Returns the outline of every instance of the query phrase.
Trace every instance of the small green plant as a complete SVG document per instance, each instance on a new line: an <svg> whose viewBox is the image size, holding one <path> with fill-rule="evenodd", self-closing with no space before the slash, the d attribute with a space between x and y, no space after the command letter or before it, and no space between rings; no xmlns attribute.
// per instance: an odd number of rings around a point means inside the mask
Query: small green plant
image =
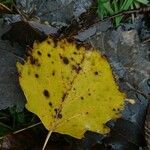
<svg viewBox="0 0 150 150"><path fill-rule="evenodd" d="M136 8L136 9L140 7L142 5L148 5L149 1L147 0L98 0L98 13L102 20L104 17L111 16L112 16L121 12L127 11L127 10ZM121 16L116 16L114 19L115 25L116 27L119 26L121 21L122 21L123 17L124 16L119 15Z"/></svg>

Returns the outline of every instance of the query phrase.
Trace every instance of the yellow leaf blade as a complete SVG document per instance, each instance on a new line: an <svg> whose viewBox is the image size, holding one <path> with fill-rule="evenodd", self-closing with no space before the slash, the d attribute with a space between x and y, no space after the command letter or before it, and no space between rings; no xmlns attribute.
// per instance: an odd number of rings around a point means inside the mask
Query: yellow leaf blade
<svg viewBox="0 0 150 150"><path fill-rule="evenodd" d="M87 130L100 133L105 134L109 132L109 128L105 126L105 123L110 120L119 118L121 115L120 110L122 110L124 106L125 94L119 91L119 88L115 81L111 68L105 57L102 56L96 49L86 50L84 46L78 48L75 43L69 42L65 39L61 40L56 44L51 37L44 42L35 44L31 54L28 58L24 65L18 63L17 67L20 73L19 81L27 100L26 108L32 112L38 115L41 120L47 129L64 134L67 134L77 138L82 138Z"/></svg>

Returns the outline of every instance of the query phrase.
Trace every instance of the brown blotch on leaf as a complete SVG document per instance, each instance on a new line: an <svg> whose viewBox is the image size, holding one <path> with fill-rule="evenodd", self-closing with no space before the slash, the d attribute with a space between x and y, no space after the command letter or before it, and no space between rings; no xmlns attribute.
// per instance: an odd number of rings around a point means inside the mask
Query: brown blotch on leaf
<svg viewBox="0 0 150 150"><path fill-rule="evenodd" d="M38 67L42 66L40 65L42 64L37 64Z"/></svg>
<svg viewBox="0 0 150 150"><path fill-rule="evenodd" d="M46 55L49 57L51 57L51 54L49 53Z"/></svg>
<svg viewBox="0 0 150 150"><path fill-rule="evenodd" d="M55 71L54 72L53 70L52 75L55 76Z"/></svg>
<svg viewBox="0 0 150 150"><path fill-rule="evenodd" d="M88 113L90 112L86 112L86 115L90 114Z"/></svg>
<svg viewBox="0 0 150 150"><path fill-rule="evenodd" d="M77 66L73 65L72 64L72 69L76 71L77 75L80 71L81 70L83 69L78 65Z"/></svg>
<svg viewBox="0 0 150 150"><path fill-rule="evenodd" d="M58 39L57 38L53 38L54 44L54 48L57 47Z"/></svg>
<svg viewBox="0 0 150 150"><path fill-rule="evenodd" d="M19 73L18 71L17 76L21 77L22 75L20 71Z"/></svg>
<svg viewBox="0 0 150 150"><path fill-rule="evenodd" d="M78 52L74 52L72 53L76 55L77 53Z"/></svg>
<svg viewBox="0 0 150 150"><path fill-rule="evenodd" d="M49 101L49 106L52 107L52 103L50 102Z"/></svg>
<svg viewBox="0 0 150 150"><path fill-rule="evenodd" d="M48 98L49 97L50 97L49 91L45 89L43 92L43 95Z"/></svg>
<svg viewBox="0 0 150 150"><path fill-rule="evenodd" d="M68 37L67 42L72 43L76 44L75 43L75 39L71 38L69 38Z"/></svg>
<svg viewBox="0 0 150 150"><path fill-rule="evenodd" d="M89 96L91 96L91 93L88 93Z"/></svg>
<svg viewBox="0 0 150 150"><path fill-rule="evenodd" d="M62 114L59 113L58 115L58 119L61 119L62 118Z"/></svg>
<svg viewBox="0 0 150 150"><path fill-rule="evenodd" d="M67 57L63 57L62 59L65 65L66 63L66 65L69 64L69 61Z"/></svg>
<svg viewBox="0 0 150 150"><path fill-rule="evenodd" d="M93 73L96 75L98 75L98 72L96 71Z"/></svg>
<svg viewBox="0 0 150 150"><path fill-rule="evenodd" d="M67 94L65 92L62 97L62 103L64 101Z"/></svg>
<svg viewBox="0 0 150 150"><path fill-rule="evenodd" d="M82 44L76 44L76 48L79 50L82 46Z"/></svg>
<svg viewBox="0 0 150 150"><path fill-rule="evenodd" d="M38 63L38 59L36 59L32 56L30 56L30 63L33 64L37 64Z"/></svg>
<svg viewBox="0 0 150 150"><path fill-rule="evenodd" d="M60 54L59 55L61 60L62 58L63 63L67 65L68 63L69 65L69 61L67 57L64 57Z"/></svg>
<svg viewBox="0 0 150 150"><path fill-rule="evenodd" d="M37 74L34 75L36 76L34 77L39 78L39 75Z"/></svg>
<svg viewBox="0 0 150 150"><path fill-rule="evenodd" d="M40 66L40 64L38 60L39 59L36 59L32 56L30 56L30 63L33 65Z"/></svg>
<svg viewBox="0 0 150 150"><path fill-rule="evenodd" d="M47 43L50 45L51 43L48 39Z"/></svg>
<svg viewBox="0 0 150 150"><path fill-rule="evenodd" d="M37 51L37 54L40 56L43 54L39 51Z"/></svg>
<svg viewBox="0 0 150 150"><path fill-rule="evenodd" d="M53 64L54 64L54 61L50 62Z"/></svg>
<svg viewBox="0 0 150 150"><path fill-rule="evenodd" d="M82 101L84 98L84 97L80 97Z"/></svg>
<svg viewBox="0 0 150 150"><path fill-rule="evenodd" d="M54 110L57 115L58 110L56 107Z"/></svg>

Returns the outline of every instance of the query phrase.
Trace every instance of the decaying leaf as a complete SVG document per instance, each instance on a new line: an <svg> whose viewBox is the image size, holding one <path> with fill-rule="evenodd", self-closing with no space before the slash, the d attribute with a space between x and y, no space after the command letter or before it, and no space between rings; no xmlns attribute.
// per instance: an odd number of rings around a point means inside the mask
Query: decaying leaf
<svg viewBox="0 0 150 150"><path fill-rule="evenodd" d="M79 139L83 137L85 132L88 130L104 134L108 133L110 129L104 124L111 119L118 119L121 115L120 110L123 110L124 104L125 94L119 91L119 87L116 83L112 73L111 68L105 57L102 56L100 52L95 49L87 49L83 46L79 46L74 42L70 42L65 39L56 42L51 38L49 38L41 43L34 43L34 45L31 54L27 58L24 64L17 63L17 67L20 75L19 80L27 100L26 108L30 111L38 115L41 120L45 126L48 130L64 134L67 134Z"/></svg>

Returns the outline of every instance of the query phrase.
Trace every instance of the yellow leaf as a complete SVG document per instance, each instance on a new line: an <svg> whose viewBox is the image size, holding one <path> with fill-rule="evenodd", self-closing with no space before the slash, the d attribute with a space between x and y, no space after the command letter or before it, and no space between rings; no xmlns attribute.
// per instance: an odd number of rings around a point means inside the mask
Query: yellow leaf
<svg viewBox="0 0 150 150"><path fill-rule="evenodd" d="M59 132L57 133L67 134L80 139L84 136L84 133L88 130L99 133L104 134L108 133L110 129L104 124L112 119L118 119L121 115L120 109L121 111L124 106L125 94L119 91L119 87L116 83L112 73L111 68L105 57L102 56L100 52L95 49L87 49L83 46L78 46L73 42L68 42L65 38L55 43L52 38L49 38L41 43L35 43L32 50L31 54L27 58L24 64L17 63L17 67L20 75L19 80L27 100L26 108L30 111L38 115L45 127L50 131Z"/></svg>

